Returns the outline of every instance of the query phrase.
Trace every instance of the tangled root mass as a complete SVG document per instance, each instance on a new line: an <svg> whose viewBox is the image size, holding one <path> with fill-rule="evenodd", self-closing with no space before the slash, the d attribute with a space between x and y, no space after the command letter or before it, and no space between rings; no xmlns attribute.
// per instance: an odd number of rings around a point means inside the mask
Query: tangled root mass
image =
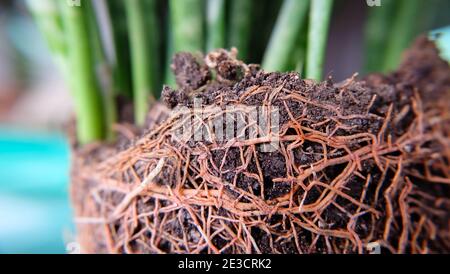
<svg viewBox="0 0 450 274"><path fill-rule="evenodd" d="M336 84L330 79L322 83L301 79L297 73L265 72L255 65L247 65L235 59L235 52L220 50L211 53L204 58L181 52L174 59L173 67L179 89L163 88L163 101L170 108L183 107L191 111L195 98L200 98L206 106L201 114L187 111L191 122L211 134L211 121L230 112L228 106L262 106L279 109L280 130L263 138L251 136L245 131L247 138L193 140L173 138L186 114L155 107L149 117L155 121L146 133L139 137L127 135L129 140L126 148L101 145L76 150L73 169L72 197L77 217L79 240L86 252L113 253L368 253L368 246L379 244L384 253L450 253L450 69L448 63L440 59L434 44L421 37L410 51L405 52L404 61L397 71L389 75L371 75L362 81L352 78ZM261 148L276 135L280 142L277 150L265 153ZM233 113L237 119L244 114L237 108Z"/></svg>

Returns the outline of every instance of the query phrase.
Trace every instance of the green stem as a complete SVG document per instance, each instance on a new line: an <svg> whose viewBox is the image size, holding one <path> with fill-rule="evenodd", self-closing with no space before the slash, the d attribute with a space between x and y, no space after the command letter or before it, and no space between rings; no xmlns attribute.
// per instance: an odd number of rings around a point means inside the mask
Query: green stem
<svg viewBox="0 0 450 274"><path fill-rule="evenodd" d="M149 34L150 42L148 50L151 57L151 61L152 73L151 75L153 83L153 96L157 98L160 94L160 90L162 89L162 85L160 77L163 73L160 72L160 67L162 58L159 53L161 48L160 43L160 36L159 27L160 29L158 14L158 0L144 0L144 9L146 17L146 30Z"/></svg>
<svg viewBox="0 0 450 274"><path fill-rule="evenodd" d="M284 71L288 70L290 60L292 59L296 46L300 32L305 23L307 13L309 5L309 0L304 0L300 1L296 0L284 0L281 10L279 15L267 49L264 57L263 68L268 71Z"/></svg>
<svg viewBox="0 0 450 274"><path fill-rule="evenodd" d="M133 92L135 116L136 125L143 126L145 122L150 103L154 101L155 87L155 74L156 72L155 65L157 61L155 57L154 44L151 33L152 29L147 28L148 24L146 19L152 21L155 16L153 8L145 9L147 2L140 0L127 0L125 3L127 14L130 39L131 49L132 71L133 79ZM155 0L147 0L153 4Z"/></svg>
<svg viewBox="0 0 450 274"><path fill-rule="evenodd" d="M394 70L398 65L400 61L402 52L407 48L417 34L418 19L423 1L421 0L398 0L399 7L387 41L386 55L384 61L383 71L386 72Z"/></svg>
<svg viewBox="0 0 450 274"><path fill-rule="evenodd" d="M114 90L115 94L121 94L131 98L132 96L131 70L130 55L130 50L126 16L124 4L124 1L120 0L107 0L108 10L110 15L113 32L113 41L115 56L115 61L113 65L114 85Z"/></svg>
<svg viewBox="0 0 450 274"><path fill-rule="evenodd" d="M174 52L187 51L192 52L203 51L204 47L203 26L203 8L204 0L169 0L171 24L173 32L173 48Z"/></svg>
<svg viewBox="0 0 450 274"><path fill-rule="evenodd" d="M232 0L231 2L230 17L229 41L228 43L230 47L236 47L239 52L239 58L245 61L247 60L251 33L253 0Z"/></svg>
<svg viewBox="0 0 450 274"><path fill-rule="evenodd" d="M103 100L96 77L93 58L91 49L89 23L89 17L86 4L83 0L80 7L72 7L65 4L61 4L64 15L69 56L71 83L75 100L75 106L77 114L77 130L78 140L80 144L86 144L95 141L101 140L105 138L104 111Z"/></svg>
<svg viewBox="0 0 450 274"><path fill-rule="evenodd" d="M333 0L313 0L311 3L309 28L308 37L306 69L306 77L314 80L321 81L323 77L323 67L325 58L327 41L329 27L333 3Z"/></svg>
<svg viewBox="0 0 450 274"><path fill-rule="evenodd" d="M207 51L210 51L216 49L225 47L225 0L208 0L207 5L207 47Z"/></svg>
<svg viewBox="0 0 450 274"><path fill-rule="evenodd" d="M292 69L296 71L297 71L303 78L304 74L306 59L306 52L307 46L306 48L307 38L307 26L305 25L301 32L301 34L298 39L296 43L297 43L297 45L293 54L293 60ZM291 68L288 69L291 70Z"/></svg>
<svg viewBox="0 0 450 274"><path fill-rule="evenodd" d="M171 65L174 52L173 39L173 32L170 21L170 17L167 23L166 35L167 43L167 49L165 58L166 58L164 69L165 78L164 79L164 84L169 86L171 87L175 87L176 83L174 75L171 68Z"/></svg>
<svg viewBox="0 0 450 274"><path fill-rule="evenodd" d="M369 10L369 17L366 25L365 36L365 54L366 58L365 71L366 73L383 71L383 58L386 53L385 43L388 41L389 31L395 18L395 12L397 9L398 0L384 0L381 7L374 7Z"/></svg>
<svg viewBox="0 0 450 274"><path fill-rule="evenodd" d="M114 85L112 74L112 68L114 65L114 57L112 56L107 57L106 47L105 43L112 43L112 41L106 41L106 36L102 40L101 32L105 33L108 31L101 28L96 15L101 12L106 13L106 4L105 0L96 0L96 2L87 2L87 6L90 19L91 41L95 60L97 77L103 92L103 96L105 109L106 131L108 141L115 141L115 132L113 127L117 120L117 108L115 100ZM105 26L108 22L103 22Z"/></svg>

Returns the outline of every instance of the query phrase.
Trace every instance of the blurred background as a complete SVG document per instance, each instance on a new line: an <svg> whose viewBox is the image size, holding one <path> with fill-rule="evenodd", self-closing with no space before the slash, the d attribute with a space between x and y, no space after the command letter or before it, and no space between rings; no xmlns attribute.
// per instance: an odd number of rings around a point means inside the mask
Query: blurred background
<svg viewBox="0 0 450 274"><path fill-rule="evenodd" d="M1 0L0 5L0 253L66 253L65 245L73 239L74 230L68 194L70 159L70 149L65 134L66 125L72 117L73 109L71 98L61 74L53 63L45 43L27 10L22 0L9 1ZM363 67L367 53L364 48L366 23L369 11L380 7L368 7L366 0L339 0L334 9L330 29L325 70L325 74L339 81L348 77L357 72L364 71ZM432 28L439 28L450 24L448 0L445 6L434 14L432 18L418 16L417 20L429 21L433 18ZM276 16L272 16L266 28L252 28L252 35L259 41L265 41L269 39ZM275 0L271 1L258 1L257 8L272 7L272 13L276 15L282 1ZM262 43L250 53L250 61L260 61L266 44Z"/></svg>
<svg viewBox="0 0 450 274"><path fill-rule="evenodd" d="M70 241L73 234L68 196L69 168L69 148L64 133L64 126L71 117L72 109L72 102L59 72L55 67L49 54L46 45L26 9L22 1L9 1L1 0L0 5L0 253L65 253L65 241Z"/></svg>

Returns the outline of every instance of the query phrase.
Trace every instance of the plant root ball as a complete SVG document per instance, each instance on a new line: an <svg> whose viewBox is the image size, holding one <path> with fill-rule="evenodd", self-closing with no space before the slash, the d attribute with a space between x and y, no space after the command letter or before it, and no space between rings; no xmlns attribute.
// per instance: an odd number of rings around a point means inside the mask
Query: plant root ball
<svg viewBox="0 0 450 274"><path fill-rule="evenodd" d="M296 73L263 72L257 65L248 65L236 59L236 51L217 50L200 59L183 52L175 57L173 67L179 85L178 89L164 88L163 100L172 111L146 129L146 133L129 139L125 147L101 145L75 149L72 176L72 198L75 209L79 241L86 253L367 253L371 247L380 246L383 253L450 253L450 67L439 56L436 47L425 38L420 38L405 55L404 62L397 71L389 75L371 75L361 81L353 77L336 85L331 79L321 83L303 79ZM278 129L269 125L267 134L251 131L251 112L255 109L264 109L262 116L278 110ZM227 128L227 115L243 122L244 127L231 126L232 137L218 138L218 128ZM276 149L268 150L267 145L278 139ZM187 124L192 130L179 133ZM204 104L202 108L195 107L199 99ZM218 117L224 118L223 123L214 123ZM201 139L194 137L199 131Z"/></svg>

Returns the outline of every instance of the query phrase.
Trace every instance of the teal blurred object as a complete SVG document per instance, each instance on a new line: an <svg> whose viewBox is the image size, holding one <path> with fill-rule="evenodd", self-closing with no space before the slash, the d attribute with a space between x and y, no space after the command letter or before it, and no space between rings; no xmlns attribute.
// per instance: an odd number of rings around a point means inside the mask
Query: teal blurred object
<svg viewBox="0 0 450 274"><path fill-rule="evenodd" d="M72 216L68 198L70 149L66 138L61 134L40 133L0 128L0 253L65 253L65 235L73 231Z"/></svg>
<svg viewBox="0 0 450 274"><path fill-rule="evenodd" d="M441 56L449 62L450 62L450 26L447 26L447 27L433 31L430 34L431 39L435 40L437 45L439 48L441 52Z"/></svg>

